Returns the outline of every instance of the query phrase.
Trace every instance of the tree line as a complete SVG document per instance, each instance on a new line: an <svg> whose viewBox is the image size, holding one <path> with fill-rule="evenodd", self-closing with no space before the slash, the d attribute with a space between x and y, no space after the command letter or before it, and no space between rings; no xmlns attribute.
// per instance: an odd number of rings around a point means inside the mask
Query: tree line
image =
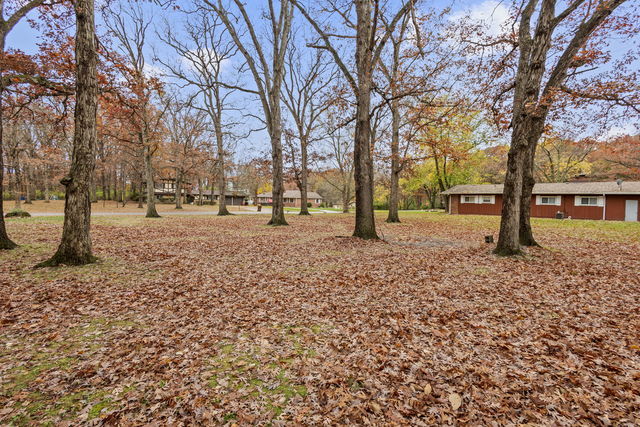
<svg viewBox="0 0 640 427"><path fill-rule="evenodd" d="M156 217L154 180L159 162L174 171L178 194L187 179L212 171L206 179L220 190L219 215L227 214L224 195L234 147L259 133L268 135L270 157L238 167L247 175L270 176L273 206L269 225L286 225L283 196L285 180L295 181L303 196L302 214L307 214L306 197L311 169L320 165L331 169L331 185L340 192L345 209L355 200L354 237L377 240L374 210L380 167L388 179L388 222L398 222L401 189L422 187L431 197L452 185L451 174L480 153L503 155L505 189L497 254L519 254L522 246L536 245L530 225L529 199L537 176L560 178L560 156L576 157L566 163L581 164L594 151L634 151L634 138L591 150L585 134L595 134L598 124L627 120L638 111L638 86L635 78L638 6L623 0L533 0L509 2L506 6L509 16L497 30L473 18L415 0L392 1L266 0L256 7L239 0L195 0L186 7L169 4L155 7L173 11L160 23L149 5L125 1L100 9L100 31L96 31L93 0L49 2L35 0L8 4L3 0L0 5L2 51L1 84L0 159L11 159L12 176L18 187L26 170L28 182L41 182L46 188L56 176L65 188L65 221L61 245L46 265L90 263L93 259L89 232L91 204L100 185L103 197L119 186L123 195L127 180L137 183L140 204L146 191L147 217ZM38 14L44 41L36 54L28 55L4 45L7 36L30 12ZM19 155L18 140L32 141L42 155ZM436 186L409 182L431 170ZM0 247L14 248L1 219ZM572 126L577 149L564 150L570 145L562 130ZM623 39L628 50L612 55L610 42ZM508 150L490 150L492 141L509 141ZM62 29L75 22L75 37ZM0 163L0 182L7 167ZM19 159L38 160L20 166ZM153 37L161 47L149 46Z"/></svg>

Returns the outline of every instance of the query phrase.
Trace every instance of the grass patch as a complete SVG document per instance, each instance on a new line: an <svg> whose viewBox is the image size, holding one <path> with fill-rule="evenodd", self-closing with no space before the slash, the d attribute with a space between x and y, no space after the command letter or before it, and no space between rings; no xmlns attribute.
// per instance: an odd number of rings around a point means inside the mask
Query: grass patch
<svg viewBox="0 0 640 427"><path fill-rule="evenodd" d="M309 345L325 328L320 325L304 326L286 325L277 327L277 345L270 343L268 349L258 345L242 346L238 343L221 343L218 348L216 357L212 357L208 385L216 391L218 396L213 400L220 403L227 394L241 395L243 400L250 399L258 403L263 410L271 414L273 419L277 419L283 414L291 400L297 397L304 398L308 393L307 386L297 381L293 372L293 364L304 363L305 359L315 357L318 353ZM230 421L225 417L222 421Z"/></svg>
<svg viewBox="0 0 640 427"><path fill-rule="evenodd" d="M44 346L38 345L34 350L29 346L32 341L36 343L42 341L42 337L32 337L15 339L11 340L9 336L3 336L3 342L12 342L12 345L0 354L0 365L9 361L17 366L4 371L0 385L0 406L7 401L15 401L12 412L8 414L5 420L11 425L54 425L62 421L75 419L84 408L90 407L88 411L88 419L97 418L106 409L114 409L115 406L108 390L81 388L68 391L61 395L57 390L48 388L52 378L66 377L71 374L80 362L80 353L83 357L90 357L92 352L104 344L99 341L112 330L140 326L136 322L120 319L94 318L83 325L68 329L64 335ZM125 394L135 387L124 387L121 394ZM19 364L16 359L18 355L27 362Z"/></svg>

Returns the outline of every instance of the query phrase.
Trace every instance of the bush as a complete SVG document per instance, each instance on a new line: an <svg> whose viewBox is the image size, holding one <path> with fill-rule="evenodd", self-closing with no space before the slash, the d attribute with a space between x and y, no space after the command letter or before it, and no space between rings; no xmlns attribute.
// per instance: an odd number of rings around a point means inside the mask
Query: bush
<svg viewBox="0 0 640 427"><path fill-rule="evenodd" d="M312 203L311 202L307 202L307 207L310 208L312 207Z"/></svg>
<svg viewBox="0 0 640 427"><path fill-rule="evenodd" d="M22 210L18 210L14 209L6 214L5 217L8 218L24 218L31 217L31 215L27 212Z"/></svg>

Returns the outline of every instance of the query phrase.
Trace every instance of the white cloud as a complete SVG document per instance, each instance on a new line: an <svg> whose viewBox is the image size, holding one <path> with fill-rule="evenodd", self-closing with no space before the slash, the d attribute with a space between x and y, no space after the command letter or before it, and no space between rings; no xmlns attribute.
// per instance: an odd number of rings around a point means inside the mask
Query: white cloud
<svg viewBox="0 0 640 427"><path fill-rule="evenodd" d="M147 77L160 77L165 73L163 69L159 66L148 63L145 63L143 70Z"/></svg>
<svg viewBox="0 0 640 427"><path fill-rule="evenodd" d="M603 138L605 140L607 140L626 135L636 135L640 132L640 128L636 124L629 122L625 124L620 126L613 126L606 131Z"/></svg>

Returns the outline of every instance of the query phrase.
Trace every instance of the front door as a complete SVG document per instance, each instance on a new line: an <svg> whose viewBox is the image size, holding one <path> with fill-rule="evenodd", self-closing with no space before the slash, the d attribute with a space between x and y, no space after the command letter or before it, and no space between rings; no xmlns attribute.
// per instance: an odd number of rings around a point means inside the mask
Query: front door
<svg viewBox="0 0 640 427"><path fill-rule="evenodd" d="M633 222L638 221L638 201L636 200L626 200L625 207L625 221L631 221Z"/></svg>

